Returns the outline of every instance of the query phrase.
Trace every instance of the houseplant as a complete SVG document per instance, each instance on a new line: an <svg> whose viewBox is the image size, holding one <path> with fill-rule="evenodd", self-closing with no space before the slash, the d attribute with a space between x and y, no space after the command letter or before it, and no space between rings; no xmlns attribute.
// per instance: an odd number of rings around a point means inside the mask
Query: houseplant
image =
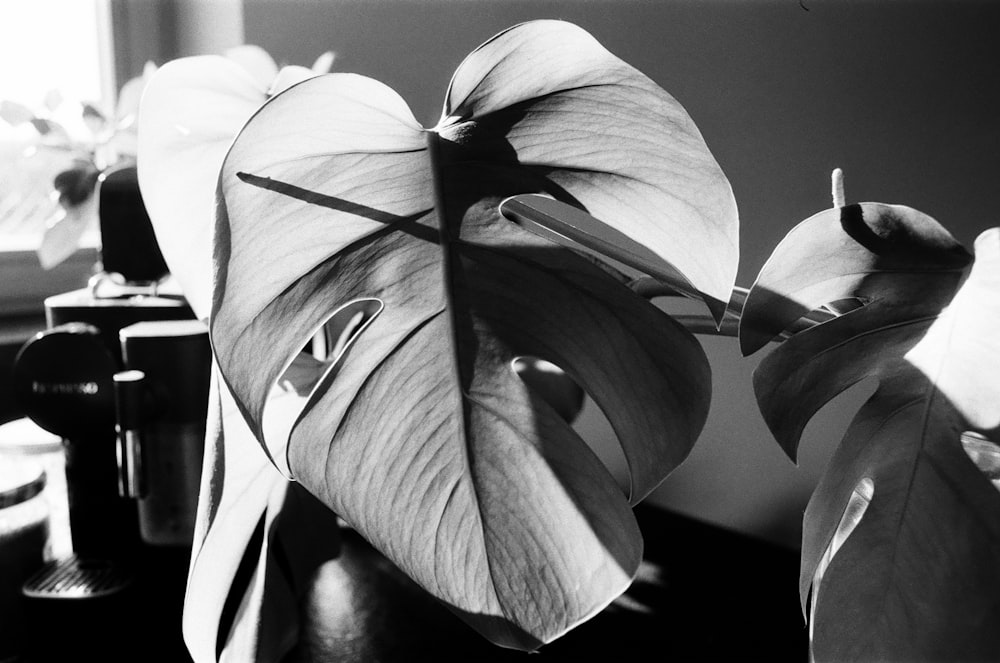
<svg viewBox="0 0 1000 663"><path fill-rule="evenodd" d="M691 120L675 100L570 24L544 21L518 25L483 44L455 72L439 126L424 131L393 91L367 78L344 74L309 79L269 99L239 133L219 172L211 326L218 367L217 437L209 446L198 552L190 575L188 641L199 661L216 656L219 617L244 550L259 523L265 523L257 570L232 630L260 658L277 657L288 642L268 635L276 601L294 601L288 586L274 580L271 550L307 554L285 580L322 559L321 550L282 542L303 529L274 525L298 498L278 472L293 477L427 590L495 643L529 650L553 639L600 610L627 586L641 559L641 542L629 509L683 460L704 422L711 385L698 340L642 297L669 289L702 298L715 319L751 352L787 331L801 329L769 356L755 380L763 412L786 450L793 452L800 429L821 403L868 372L884 383L860 415L807 514L802 583L804 609L812 587L815 658L934 657L962 646L968 658L996 655L994 606L997 494L981 470L996 451L996 339L996 231L982 235L971 275L954 295L971 259L934 220L908 208L842 201L789 234L742 302L730 303L736 270L736 208L727 182ZM612 420L630 463L632 489L627 497L558 416L508 369L516 356L549 358L582 385ZM541 192L588 213L575 217L557 206L555 226L574 251L521 228L501 214L508 197ZM159 137L171 119L144 102L142 135ZM164 177L142 180L144 196L179 196L179 182ZM329 356L298 353L322 331L338 344ZM159 236L181 238L170 212L152 213ZM964 504L916 509L931 490ZM975 366L966 366L969 344L948 344L955 331L976 338ZM140 148L140 165L164 163L164 150ZM929 468L946 468L950 485L924 481ZM962 582L953 584L926 569L947 569ZM958 532L928 526L942 520L941 507ZM188 287L205 301L206 277ZM932 362L954 367L924 379ZM267 455L252 453L244 442L255 437ZM842 632L852 617L871 627ZM329 510L312 513L335 531ZM911 578L942 578L914 590ZM934 613L906 618L928 604Z"/></svg>

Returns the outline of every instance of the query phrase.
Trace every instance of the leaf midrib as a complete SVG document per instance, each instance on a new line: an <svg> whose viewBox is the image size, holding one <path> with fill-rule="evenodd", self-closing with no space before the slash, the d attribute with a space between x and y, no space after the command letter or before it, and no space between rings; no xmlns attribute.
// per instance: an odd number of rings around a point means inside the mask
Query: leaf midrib
<svg viewBox="0 0 1000 663"><path fill-rule="evenodd" d="M929 322L933 322L941 313L937 313L933 315L917 317L889 324L883 325L854 334L847 338L833 345L824 348L809 358L808 363L812 363L827 354L868 336L884 333L900 328L912 325L917 325ZM852 311L844 314L839 317L845 317L851 315ZM820 329L823 325L818 325L813 329ZM801 333L808 333L808 329ZM865 309L862 306L859 311Z"/></svg>
<svg viewBox="0 0 1000 663"><path fill-rule="evenodd" d="M494 599L506 621L515 623L500 596L490 555L486 549L487 535L483 510L479 498L479 490L471 461L472 451L469 445L468 424L465 403L468 396L463 389L458 341L452 264L456 257L453 243L458 234L453 235L445 201L443 169L440 144L443 139L435 130L428 130L427 137L429 163L434 189L434 203L439 223L439 238L442 254L442 277L443 305L446 310L445 320L448 328L447 341L450 345L451 363L455 388L453 392L457 395L456 411L461 414L460 422L466 472L472 485L471 493L476 507L487 572Z"/></svg>
<svg viewBox="0 0 1000 663"><path fill-rule="evenodd" d="M936 386L940 374L944 369L946 351L939 360L934 377L927 375L927 385L920 393L899 406L883 418L878 429L868 440L873 440L892 419L914 406L923 405L919 422L919 439L909 463L909 472L905 488L902 492L901 506L892 529L892 554L888 561L888 576L882 585L878 607L876 626L868 635L866 648L871 648L876 639L876 635L884 630L887 617L886 607L889 600L890 588L895 585L898 568L896 561L900 550L900 534L908 517L918 467L925 458L926 454L927 437L926 433L933 404L939 393ZM949 331L949 340L954 326ZM951 346L950 340L946 348Z"/></svg>
<svg viewBox="0 0 1000 663"><path fill-rule="evenodd" d="M954 320L948 330L948 341L945 345L945 352L942 352L934 376L927 375L927 384L921 396L911 401L910 405L925 403L920 418L920 437L907 480L902 507L894 529L892 555L889 561L889 574L882 593L878 613L878 623L881 628L886 622L886 605L889 599L889 588L895 584L898 566L896 562L900 547L899 539L909 510L918 467L926 453L927 437L926 433L933 403L940 392L936 386L940 375L946 364L947 351L951 346L951 337L954 330Z"/></svg>

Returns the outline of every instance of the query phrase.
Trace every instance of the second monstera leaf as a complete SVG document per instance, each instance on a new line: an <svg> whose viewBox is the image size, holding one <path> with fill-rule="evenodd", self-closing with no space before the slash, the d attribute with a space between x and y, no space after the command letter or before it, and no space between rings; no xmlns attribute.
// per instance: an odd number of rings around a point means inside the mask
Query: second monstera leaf
<svg viewBox="0 0 1000 663"><path fill-rule="evenodd" d="M198 318L206 319L212 305L212 239L217 178L223 160L233 139L252 114L272 95L298 82L329 71L333 60L332 52L322 55L310 69L295 64L279 68L268 53L256 45L243 45L228 50L225 55L201 55L174 59L149 76L138 116L137 168L140 187L164 259Z"/></svg>
<svg viewBox="0 0 1000 663"><path fill-rule="evenodd" d="M933 219L908 207L865 202L824 211L798 225L776 249L748 296L741 323L741 340L746 351L756 349L808 312L824 305L850 300L862 305L832 320L793 335L762 361L753 379L760 407L779 444L793 457L806 422L830 399L866 377L878 380L878 388L853 421L811 499L805 515L800 590L804 608L811 601L814 660L995 660L1000 654L1000 611L996 600L1000 587L1000 495L984 473L1000 454L996 443L1000 424L1000 232L994 228L976 242L975 265L965 278L972 256Z"/></svg>
<svg viewBox="0 0 1000 663"><path fill-rule="evenodd" d="M341 74L312 78L271 99L249 122L231 148L221 172L212 337L221 371L251 427L276 463L351 524L416 581L495 643L532 650L596 613L627 587L642 556L642 541L629 506L646 496L688 453L705 420L711 393L707 359L691 334L627 288L616 271L515 227L497 209L507 196L541 192L587 210L610 227L644 245L689 280L715 310L729 298L736 269L736 210L729 185L690 118L673 98L572 24L541 20L512 28L488 41L465 60L452 79L441 123L433 129L422 129L398 95L370 78ZM559 365L587 391L610 418L629 464L632 489L627 497L577 433L517 377L512 364L524 355ZM323 366L324 373L287 437L265 438L267 394L308 339L333 317L355 318L353 339Z"/></svg>

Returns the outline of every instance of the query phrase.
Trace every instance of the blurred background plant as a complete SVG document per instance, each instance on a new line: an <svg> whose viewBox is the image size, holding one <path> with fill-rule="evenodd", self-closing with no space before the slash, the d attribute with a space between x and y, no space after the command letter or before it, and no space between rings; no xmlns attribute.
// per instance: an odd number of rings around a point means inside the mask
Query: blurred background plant
<svg viewBox="0 0 1000 663"><path fill-rule="evenodd" d="M123 84L114 109L102 109L98 103L67 98L57 89L50 90L36 107L29 106L19 100L7 99L0 101L0 218L0 232L10 241L35 248L42 268L49 269L61 263L79 247L97 245L97 207L94 195L100 173L110 167L135 160L137 139L136 129L139 101L146 83L156 69L156 65L148 61L143 74Z"/></svg>
<svg viewBox="0 0 1000 663"><path fill-rule="evenodd" d="M123 84L113 109L105 109L97 102L74 99L57 89L49 90L38 103L31 105L23 100L0 98L0 234L8 248L37 251L39 262L45 270L60 264L81 247L97 247L99 242L95 191L101 171L136 160L139 103L145 86L157 69L153 62L147 62L142 74ZM307 76L330 71L334 58L332 51L322 54L310 68L296 66L280 67L267 52L257 46L247 45L228 49L223 56L236 65L261 89L261 104L271 92L272 86L282 87Z"/></svg>

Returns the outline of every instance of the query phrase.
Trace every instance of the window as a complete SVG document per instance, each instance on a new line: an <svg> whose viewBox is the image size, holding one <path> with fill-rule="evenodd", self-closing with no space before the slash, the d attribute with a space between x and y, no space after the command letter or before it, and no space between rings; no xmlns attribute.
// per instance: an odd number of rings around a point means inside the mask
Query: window
<svg viewBox="0 0 1000 663"><path fill-rule="evenodd" d="M141 74L147 61L160 65L175 57L204 53L218 53L243 42L243 0L179 0L175 2L120 0L0 0L0 97L43 109L47 91L56 87L66 99L92 102L107 113L113 107L118 90L126 81ZM30 127L13 128L0 119L0 322L15 316L42 317L44 297L84 286L97 260L97 232L83 242L84 248L51 270L42 270L36 253L44 223L39 210L12 212L14 198L7 197L15 185L23 190L41 186L43 195L32 198L35 204L45 206L53 173L44 174L40 159L36 162L42 175L23 166L12 167L30 146L25 144L32 131Z"/></svg>
<svg viewBox="0 0 1000 663"><path fill-rule="evenodd" d="M75 137L82 128L81 101L99 108L109 108L114 98L110 6L107 0L0 0L0 100L11 102L41 118L50 119L64 127ZM92 231L78 243L82 248L52 270L42 270L36 252L46 225L60 209L52 194L52 178L71 158L66 148L51 146L52 141L43 138L38 124L14 121L19 112L8 107L10 121L0 120L0 316L41 315L44 296L83 286L96 259L96 233Z"/></svg>
<svg viewBox="0 0 1000 663"><path fill-rule="evenodd" d="M2 96L26 103L40 102L50 89L56 88L72 98L101 102L113 98L113 72L110 67L111 45L107 35L110 25L107 3L100 0L0 0L4 18L0 25L0 66L3 70Z"/></svg>

